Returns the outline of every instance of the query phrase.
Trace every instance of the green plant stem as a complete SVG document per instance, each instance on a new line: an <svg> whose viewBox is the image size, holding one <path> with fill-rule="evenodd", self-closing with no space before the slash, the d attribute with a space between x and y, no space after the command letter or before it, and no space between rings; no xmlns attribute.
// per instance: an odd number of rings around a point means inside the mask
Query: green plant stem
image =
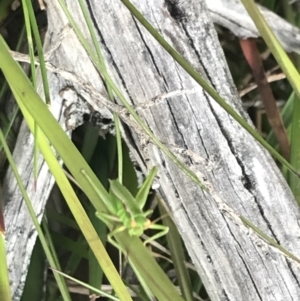
<svg viewBox="0 0 300 301"><path fill-rule="evenodd" d="M118 301L121 300L109 294L102 290L97 289L90 285L84 282L77 280L77 279L70 276L58 270L52 269L55 275L55 273L57 273L74 282L82 286L87 288L91 291L95 292L95 293L99 294L99 296L108 298L109 299L114 301Z"/></svg>
<svg viewBox="0 0 300 301"><path fill-rule="evenodd" d="M271 245L279 250L283 253L288 257L297 262L300 263L300 259L293 254L288 251L283 247L280 245L273 239L264 233L264 232L243 216L239 216L242 221L244 224L246 226L250 228L266 241Z"/></svg>
<svg viewBox="0 0 300 301"><path fill-rule="evenodd" d="M2 194L2 187L0 183L0 293L1 301L11 301L11 295L8 270L6 253L5 232L4 218L3 209L4 204ZM0 135L2 134L2 130L0 128Z"/></svg>
<svg viewBox="0 0 300 301"><path fill-rule="evenodd" d="M0 231L0 293L1 301L11 301L11 295L9 279L7 263L5 237L4 233Z"/></svg>

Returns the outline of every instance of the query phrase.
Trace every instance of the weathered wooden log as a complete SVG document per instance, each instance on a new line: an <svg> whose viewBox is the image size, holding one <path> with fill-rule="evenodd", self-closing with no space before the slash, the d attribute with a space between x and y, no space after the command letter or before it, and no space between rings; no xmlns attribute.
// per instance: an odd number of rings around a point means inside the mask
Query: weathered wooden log
<svg viewBox="0 0 300 301"><path fill-rule="evenodd" d="M299 256L299 209L286 183L269 154L204 92L131 15L120 1L102 0L100 6L98 1L87 1L88 7L112 77L130 102L138 107L138 112L156 136L211 188L209 192L205 192L190 179L146 137L135 128L125 114L123 121L128 124L136 146L142 155L138 160L142 165L146 160L160 167L160 191L171 210L191 257L212 300L295 300L300 298L298 264L267 243L240 221L239 214L246 217L290 251ZM187 2L150 0L134 2L144 15L161 33L211 84L245 119L249 120L242 107L228 69L204 0ZM109 114L101 101L106 94L102 81L73 31L67 29L67 19L56 1L48 1L48 30L45 40L45 51L51 51L54 45L58 46L48 60L57 70L49 73L53 111L64 127L61 91L71 85L95 110ZM10 270L14 300L19 300L23 287L32 248L36 236L16 185L9 171L4 186L8 203L5 210ZM23 127L22 137L14 153L39 217L41 217L46 199L50 192L53 182L43 161L39 177L41 191L34 193L33 188L31 153L32 138ZM68 7L83 31L85 38L89 35L77 2L68 0ZM151 102L157 96L176 91L178 95ZM27 154L25 145L30 147Z"/></svg>
<svg viewBox="0 0 300 301"><path fill-rule="evenodd" d="M207 0L206 3L211 16L214 23L221 25L230 30L238 37L242 39L259 37L260 35L254 23L248 14L240 0ZM271 11L259 5L258 7L273 31L286 50L286 51L300 53L300 29L297 27L289 23Z"/></svg>

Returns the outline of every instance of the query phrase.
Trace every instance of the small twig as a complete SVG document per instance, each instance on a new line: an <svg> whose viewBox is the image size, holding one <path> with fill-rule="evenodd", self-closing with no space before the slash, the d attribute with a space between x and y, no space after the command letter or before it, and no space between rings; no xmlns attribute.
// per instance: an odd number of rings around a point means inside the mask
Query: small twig
<svg viewBox="0 0 300 301"><path fill-rule="evenodd" d="M46 6L44 1L42 0L38 0L39 6L41 11L42 10L46 10Z"/></svg>
<svg viewBox="0 0 300 301"><path fill-rule="evenodd" d="M275 74L269 75L265 78L267 78L267 82L270 83L272 82L281 80L286 78L286 75L283 73L278 73L280 74ZM258 87L256 83L252 83L240 91L239 92L239 96L242 97L245 95Z"/></svg>
<svg viewBox="0 0 300 301"><path fill-rule="evenodd" d="M256 41L253 39L247 39L245 40L240 40L240 44L243 51L245 57L248 63L252 70L253 75L257 84L266 113L270 124L276 136L280 146L283 155L288 161L290 156L290 145L286 130L284 126L283 121L278 108L272 91L266 77L264 69L262 60L259 52L257 48Z"/></svg>

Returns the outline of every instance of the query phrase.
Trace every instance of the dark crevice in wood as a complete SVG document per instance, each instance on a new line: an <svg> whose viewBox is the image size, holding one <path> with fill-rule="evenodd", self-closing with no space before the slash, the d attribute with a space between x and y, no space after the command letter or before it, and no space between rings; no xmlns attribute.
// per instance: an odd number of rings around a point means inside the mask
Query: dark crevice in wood
<svg viewBox="0 0 300 301"><path fill-rule="evenodd" d="M297 276L292 268L291 263L289 260L290 259L286 259L287 264L292 275L293 275L294 279L298 286L299 287L300 287L300 283L298 279L297 280ZM292 298L292 295L291 296Z"/></svg>
<svg viewBox="0 0 300 301"><path fill-rule="evenodd" d="M176 1L165 1L166 6L169 13L172 18L176 21L180 21L185 17L185 13L182 11L178 5L176 5Z"/></svg>
<svg viewBox="0 0 300 301"><path fill-rule="evenodd" d="M267 227L271 233L273 239L280 245L280 241L279 240L276 236L276 234L275 234L273 229L272 224L267 218L265 215L264 211L257 199L258 198L253 195L254 201L257 206L258 209L260 213L262 218L266 224Z"/></svg>
<svg viewBox="0 0 300 301"><path fill-rule="evenodd" d="M240 256L240 252L237 252L238 255L240 259L243 264L245 269L247 272L252 283L254 287L258 297L259 297L259 300L262 300L262 298L259 292L255 282L251 273L245 261L241 255ZM228 224L228 229L230 232L232 236L232 237L236 243L239 247L241 251L242 252L243 252L243 248L240 243L235 237L234 233L232 231Z"/></svg>
<svg viewBox="0 0 300 301"><path fill-rule="evenodd" d="M144 45L147 50L147 52L149 55L154 66L156 70L158 75L163 79L165 85L168 87L168 84L162 73L160 72L159 68L156 63L155 58L145 39L144 36L141 31L135 18L133 16L133 23L134 23L138 33L139 33L141 40L142 42L143 40Z"/></svg>
<svg viewBox="0 0 300 301"><path fill-rule="evenodd" d="M217 123L222 134L225 138L231 151L235 158L242 171L242 182L245 189L251 193L250 188L252 187L252 183L251 180L247 174L245 170L245 167L243 162L239 157L237 153L233 144L232 144L230 135L228 135L226 130L223 126L222 122L219 119L218 114L216 114L212 105L211 106L211 102L207 96L207 101L213 115Z"/></svg>
<svg viewBox="0 0 300 301"><path fill-rule="evenodd" d="M242 181L243 185L247 191L251 194L258 209L264 222L271 233L273 238L275 239L278 244L280 244L278 239L275 234L272 228L272 225L265 215L263 209L258 201L258 200L253 192L253 186L251 178L248 174L247 175L246 168L243 163L243 162L240 158L236 153L235 149L230 140L230 138L227 134L223 127L223 126L218 117L215 113L213 107L210 105L212 113L213 113L217 122L222 133L226 139L230 148L236 159L242 171L243 177Z"/></svg>

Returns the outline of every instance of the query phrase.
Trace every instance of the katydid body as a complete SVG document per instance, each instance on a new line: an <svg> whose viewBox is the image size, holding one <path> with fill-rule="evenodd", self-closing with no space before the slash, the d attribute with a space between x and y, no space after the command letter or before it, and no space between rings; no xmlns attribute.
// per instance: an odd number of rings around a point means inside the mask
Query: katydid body
<svg viewBox="0 0 300 301"><path fill-rule="evenodd" d="M108 234L108 241L120 250L120 246L111 238L116 234L121 232L127 230L130 236L141 236L146 229L154 229L158 230L158 233L148 239L143 243L146 244L168 233L169 228L165 226L152 223L148 217L152 212L152 210L143 211L150 189L157 171L157 167L154 167L146 178L135 197L130 193L126 187L121 184L118 180L110 180L110 186L109 197L100 191L84 170L81 171L101 198L107 207L109 213L96 212L97 217L107 224L110 224L115 221L117 225L113 231Z"/></svg>

